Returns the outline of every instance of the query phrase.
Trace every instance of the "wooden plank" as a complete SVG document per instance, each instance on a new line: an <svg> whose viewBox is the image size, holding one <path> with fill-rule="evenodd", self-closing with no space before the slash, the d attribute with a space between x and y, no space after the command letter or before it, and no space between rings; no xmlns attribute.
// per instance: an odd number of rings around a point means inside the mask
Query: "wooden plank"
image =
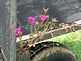
<svg viewBox="0 0 81 61"><path fill-rule="evenodd" d="M0 18L1 22L1 28L0 26L1 32L0 31L1 36L0 37L2 38L0 39L2 48L1 50L3 54L4 58L5 61L16 61L16 40L15 35L13 30L15 29L16 25L16 0L0 0L1 4L0 2L1 15L0 13L1 17L1 20Z"/></svg>
<svg viewBox="0 0 81 61"><path fill-rule="evenodd" d="M59 36L67 33L81 29L81 24L73 24L73 25L65 27L66 28L61 28L47 32L45 34L44 38L41 40L44 40L48 38L49 38L53 37L51 36L51 32L54 36ZM22 40L26 40L30 38L30 35L23 35L22 38ZM34 39L35 38L39 36L36 34L33 35ZM16 42L20 41L18 37L16 40Z"/></svg>

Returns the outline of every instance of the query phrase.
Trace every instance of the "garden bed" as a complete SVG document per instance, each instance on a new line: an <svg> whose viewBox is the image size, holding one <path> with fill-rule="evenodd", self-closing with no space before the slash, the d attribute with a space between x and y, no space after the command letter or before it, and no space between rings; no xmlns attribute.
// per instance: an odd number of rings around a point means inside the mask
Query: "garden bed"
<svg viewBox="0 0 81 61"><path fill-rule="evenodd" d="M45 33L45 35L44 38L42 40L45 40L45 41L42 41L35 44L35 48L37 48L37 44L40 44L40 43L43 44L42 42L46 42L46 41L49 42L48 38L51 38L51 37L54 38L55 36L60 36L60 35L67 34L71 32L76 32L76 30L78 30L81 29L81 25L78 25L78 24L73 24L74 25L68 26L64 28L56 29ZM61 43L60 41L58 41L59 38L58 38L53 41L53 39L52 40L50 39L52 42L60 42ZM35 37L35 38L39 36L36 34L33 37ZM55 34L54 36L51 36L51 32L52 34ZM28 35L25 36L25 38L30 36ZM36 54L35 51L32 52ZM24 39L24 40L27 40L27 39ZM22 55L22 58L23 58L23 55ZM55 40L57 40L55 41ZM56 34L55 33L56 33ZM29 38L28 39L29 39ZM69 40L68 41L69 41ZM66 41L65 41L66 42ZM40 46L40 45L39 45ZM33 49L33 48L32 48ZM40 49L40 48L39 49ZM27 53L26 53L27 54ZM37 55L36 56L37 56Z"/></svg>

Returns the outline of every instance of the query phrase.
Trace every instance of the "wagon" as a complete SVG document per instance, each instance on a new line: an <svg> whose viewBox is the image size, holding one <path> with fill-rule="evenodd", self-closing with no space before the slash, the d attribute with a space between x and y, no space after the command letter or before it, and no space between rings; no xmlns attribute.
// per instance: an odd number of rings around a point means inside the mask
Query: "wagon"
<svg viewBox="0 0 81 61"><path fill-rule="evenodd" d="M80 18L81 12L81 1L79 0L58 0L60 1L52 0L48 0L48 2L45 1L47 0L40 0L42 1L36 0L23 0L25 1L19 0L10 0L4 1L6 0L1 0L0 3L0 32L1 49L1 52L4 57L4 61L78 61L77 57L76 56L73 51L72 52L70 48L69 50L69 47L56 40L53 40L49 41L48 38L52 38L51 33L56 37L60 36L61 35L67 34L71 32L76 32L76 31L81 29L81 16ZM59 23L63 22L66 23L71 23L71 25L69 25L64 28L63 27L53 30L46 32L45 31L44 38L43 37L42 41L37 40L37 41L34 45L32 44L30 45L31 47L21 54L17 54L16 47L17 47L16 44L17 43L19 42L19 37L16 38L13 30L16 28L16 25L22 27L24 34L23 32L22 40L25 41L23 40L28 40L30 35L26 34L30 32L26 27L30 26L27 24L26 26L26 21L27 17L31 15L35 17L37 19L38 19L37 16L41 14L39 13L43 13L39 10L42 10L42 7L47 7L49 8L48 13L51 17L54 17L58 19L59 21L60 19ZM36 38L39 36L36 34L33 36L32 37ZM15 20L19 20L18 22ZM17 5L16 3L17 1ZM79 23L78 21L79 19ZM77 24L76 22L77 20Z"/></svg>

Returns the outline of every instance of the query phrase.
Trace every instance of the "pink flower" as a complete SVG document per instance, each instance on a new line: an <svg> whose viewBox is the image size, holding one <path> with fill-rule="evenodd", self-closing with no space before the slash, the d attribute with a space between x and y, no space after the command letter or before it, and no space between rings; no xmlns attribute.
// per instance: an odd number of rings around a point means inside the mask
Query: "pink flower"
<svg viewBox="0 0 81 61"><path fill-rule="evenodd" d="M19 36L21 32L21 28L19 27L14 30L14 31L17 37L18 36Z"/></svg>
<svg viewBox="0 0 81 61"><path fill-rule="evenodd" d="M39 18L40 20L45 21L46 21L47 17L46 15L40 15Z"/></svg>
<svg viewBox="0 0 81 61"><path fill-rule="evenodd" d="M36 22L36 18L35 18L31 16L29 17L28 17L27 21L30 23L35 23Z"/></svg>

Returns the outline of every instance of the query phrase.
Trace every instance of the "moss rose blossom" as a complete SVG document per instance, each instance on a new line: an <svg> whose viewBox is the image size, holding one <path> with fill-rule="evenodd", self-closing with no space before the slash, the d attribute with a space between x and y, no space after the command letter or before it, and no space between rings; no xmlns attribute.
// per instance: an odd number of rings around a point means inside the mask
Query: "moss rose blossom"
<svg viewBox="0 0 81 61"><path fill-rule="evenodd" d="M17 37L18 36L19 36L21 32L21 28L19 27L14 30L14 31Z"/></svg>
<svg viewBox="0 0 81 61"><path fill-rule="evenodd" d="M28 17L27 21L30 23L35 23L36 22L36 18L31 16L29 17Z"/></svg>
<svg viewBox="0 0 81 61"><path fill-rule="evenodd" d="M46 15L40 15L39 18L40 20L45 21L46 21L47 17Z"/></svg>

